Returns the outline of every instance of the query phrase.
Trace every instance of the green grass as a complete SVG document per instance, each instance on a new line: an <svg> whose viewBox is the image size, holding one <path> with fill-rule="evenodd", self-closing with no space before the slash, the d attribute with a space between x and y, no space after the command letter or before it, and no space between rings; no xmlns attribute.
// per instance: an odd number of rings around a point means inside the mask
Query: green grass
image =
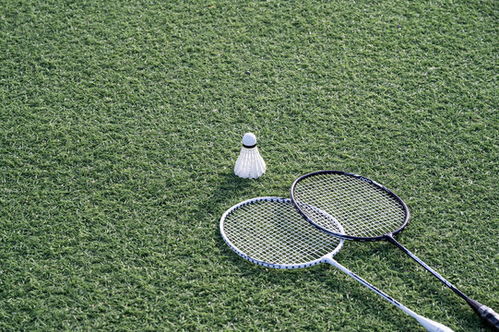
<svg viewBox="0 0 499 332"><path fill-rule="evenodd" d="M4 0L0 8L0 303L0 330L265 330L406 331L420 328L414 321L334 268L325 265L298 271L270 270L245 262L226 247L218 232L218 219L225 210L241 200L262 195L288 196L289 186L297 175L320 169L337 169L359 173L385 184L407 201L414 219L398 239L473 298L498 310L498 162L497 31L498 7L495 1L247 1L20 1ZM481 331L483 325L463 301L388 243L347 243L337 260L422 315L460 331ZM269 171L259 180L241 180L231 174L243 132L255 131Z"/></svg>

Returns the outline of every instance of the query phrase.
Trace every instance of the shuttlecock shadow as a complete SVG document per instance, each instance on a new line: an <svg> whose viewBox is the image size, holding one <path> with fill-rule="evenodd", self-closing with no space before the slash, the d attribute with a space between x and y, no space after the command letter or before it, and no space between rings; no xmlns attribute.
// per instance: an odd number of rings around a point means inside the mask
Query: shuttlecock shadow
<svg viewBox="0 0 499 332"><path fill-rule="evenodd" d="M219 220L224 211L225 211L231 206L241 201L255 196L255 188L260 180L256 180L239 178L231 172L221 175L221 179L216 186L212 187L208 196L208 198L198 204L195 210L194 217L197 220L204 220L212 225L214 236L220 237L220 246L224 245L223 241L218 231Z"/></svg>

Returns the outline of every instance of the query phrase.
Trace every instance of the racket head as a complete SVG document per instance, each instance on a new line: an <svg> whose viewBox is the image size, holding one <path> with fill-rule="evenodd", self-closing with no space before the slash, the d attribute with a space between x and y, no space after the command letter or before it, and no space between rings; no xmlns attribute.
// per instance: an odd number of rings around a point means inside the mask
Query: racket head
<svg viewBox="0 0 499 332"><path fill-rule="evenodd" d="M291 187L291 201L299 213L308 221L321 230L344 239L362 241L373 241L386 240L387 236L392 236L402 231L408 224L410 217L410 213L408 208L401 198L381 184L360 175L341 171L325 170L309 173L301 176L294 181ZM309 204L314 206L331 216L343 226L343 232L337 232L328 220L306 208Z"/></svg>
<svg viewBox="0 0 499 332"><path fill-rule="evenodd" d="M220 232L227 245L241 257L253 263L267 267L281 269L292 269L309 267L323 262L325 258L334 256L343 246L343 239L331 236L319 230L308 223L294 207L290 199L275 197L258 197L243 201L229 208L222 216L220 220ZM338 232L342 232L341 225L336 223Z"/></svg>

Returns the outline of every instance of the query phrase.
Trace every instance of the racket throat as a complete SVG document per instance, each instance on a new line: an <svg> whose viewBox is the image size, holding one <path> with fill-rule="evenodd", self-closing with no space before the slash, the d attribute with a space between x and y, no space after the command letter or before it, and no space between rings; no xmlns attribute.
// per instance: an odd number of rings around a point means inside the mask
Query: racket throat
<svg viewBox="0 0 499 332"><path fill-rule="evenodd" d="M330 264L336 267L338 267L339 263L336 262L333 257L334 255L331 253L326 255L322 258L321 262L324 263Z"/></svg>

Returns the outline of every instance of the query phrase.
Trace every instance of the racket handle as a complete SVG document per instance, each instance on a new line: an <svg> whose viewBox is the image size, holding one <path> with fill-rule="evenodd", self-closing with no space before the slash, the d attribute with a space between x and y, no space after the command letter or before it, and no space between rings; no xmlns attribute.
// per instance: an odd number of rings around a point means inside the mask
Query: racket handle
<svg viewBox="0 0 499 332"><path fill-rule="evenodd" d="M493 327L495 331L499 331L499 314L489 307L471 299L466 300L470 305L482 319L492 327Z"/></svg>

